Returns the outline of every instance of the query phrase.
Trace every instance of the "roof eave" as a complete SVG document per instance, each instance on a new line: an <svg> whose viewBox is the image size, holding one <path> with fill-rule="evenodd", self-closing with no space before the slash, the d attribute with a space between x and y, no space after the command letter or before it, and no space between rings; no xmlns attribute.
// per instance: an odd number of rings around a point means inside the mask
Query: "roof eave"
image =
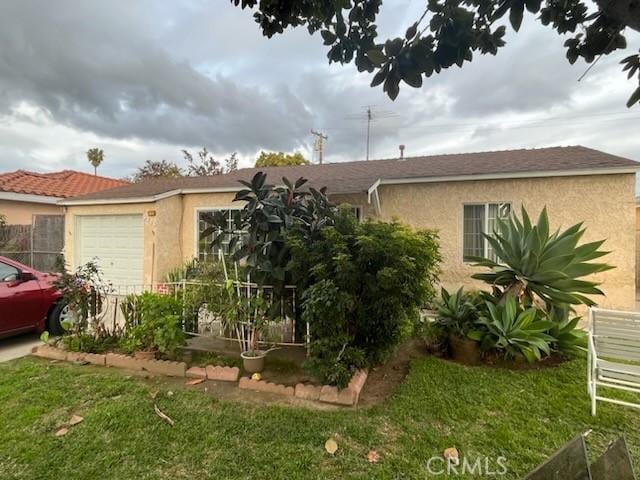
<svg viewBox="0 0 640 480"><path fill-rule="evenodd" d="M55 205L62 198L60 197L23 193L7 191L0 191L0 200L4 200L22 202L31 203L48 204Z"/></svg>
<svg viewBox="0 0 640 480"><path fill-rule="evenodd" d="M552 170L502 173L439 176L421 177L413 177L397 178L393 179L385 178L378 179L369 189L370 194L380 185L390 185L420 183L429 183L463 181L494 180L511 179L534 178L564 177L569 176L585 176L619 174L634 174L640 172L640 164L637 166L609 167L608 168L588 169Z"/></svg>

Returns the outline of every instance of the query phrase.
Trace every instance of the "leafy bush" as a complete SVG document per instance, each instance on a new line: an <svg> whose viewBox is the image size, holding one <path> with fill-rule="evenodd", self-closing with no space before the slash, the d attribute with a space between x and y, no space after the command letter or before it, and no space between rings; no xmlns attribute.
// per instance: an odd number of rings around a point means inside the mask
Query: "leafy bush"
<svg viewBox="0 0 640 480"><path fill-rule="evenodd" d="M337 365L351 365L345 369L350 372L361 365L372 365L385 360L401 340L410 334L419 316L419 309L434 296L440 258L436 233L427 231L415 231L395 221L390 223L367 221L360 224L350 212L342 209L335 217L333 224L319 230L316 236L310 237L300 230L292 231L287 240L291 250L291 270L294 280L302 293L302 319L310 323L313 359L308 363L324 381L337 382L329 374ZM335 376L347 378L346 373Z"/></svg>
<svg viewBox="0 0 640 480"><path fill-rule="evenodd" d="M122 330L116 330L114 331L101 331L89 333L85 332L64 336L61 340L66 350L76 352L94 353L99 354L116 350L118 349L122 340Z"/></svg>
<svg viewBox="0 0 640 480"><path fill-rule="evenodd" d="M443 287L441 291L441 299L436 301L437 321L445 330L448 334L452 334L461 337L466 337L468 333L473 327L478 317L478 303L480 296L467 292L461 287L456 293L451 294Z"/></svg>
<svg viewBox="0 0 640 480"><path fill-rule="evenodd" d="M496 350L504 353L505 357L512 358L522 355L527 361L532 362L539 360L545 355L549 355L554 338L547 333L552 327L552 322L541 317L541 313L534 307L523 309L518 303L514 297L510 296L501 304L495 304L491 302L486 302L486 309L481 315L477 322L479 328L469 332L469 337L479 341L483 350Z"/></svg>
<svg viewBox="0 0 640 480"><path fill-rule="evenodd" d="M558 231L551 233L546 208L541 212L537 224L533 226L527 211L522 207L522 221L513 213L508 220L497 219L497 231L492 235L485 235L486 240L490 243L498 259L494 260L480 257L475 257L476 266L488 267L492 272L473 274L473 278L482 280L493 286L495 296L501 301L511 295L521 300L524 306L535 306L547 312L552 308L579 304L594 305L593 301L585 295L604 295L595 282L581 279L591 274L605 271L615 267L602 263L591 262L609 253L599 250L605 240L578 245L585 231L579 223L562 232Z"/></svg>
<svg viewBox="0 0 640 480"><path fill-rule="evenodd" d="M185 344L185 338L180 319L182 311L182 303L170 296L146 292L136 297L134 303L135 313L127 319L129 324L122 345L127 351L156 351L162 354L171 356L176 354L177 348ZM131 296L128 302L133 302Z"/></svg>
<svg viewBox="0 0 640 480"><path fill-rule="evenodd" d="M229 247L233 260L242 261L253 282L273 287L276 298L282 297L286 285L291 281L289 264L290 258L289 247L285 238L289 230L295 227L310 236L332 222L334 207L329 201L325 193L325 189L318 191L312 188L301 190L308 181L302 177L293 183L286 178L281 178L286 187L275 187L266 182L267 175L263 172L257 172L250 182L240 181L245 187L235 195L234 201L245 202L244 206L234 218L234 225L230 230L227 218L219 212L218 214L204 215L203 220L209 225L201 236L214 235L213 244L219 246L224 238L230 238ZM279 317L282 306L274 302L270 315Z"/></svg>
<svg viewBox="0 0 640 480"><path fill-rule="evenodd" d="M436 320L425 318L421 318L414 329L414 335L418 338L424 341L426 348L429 353L438 354L438 355L444 353L448 333L445 327Z"/></svg>

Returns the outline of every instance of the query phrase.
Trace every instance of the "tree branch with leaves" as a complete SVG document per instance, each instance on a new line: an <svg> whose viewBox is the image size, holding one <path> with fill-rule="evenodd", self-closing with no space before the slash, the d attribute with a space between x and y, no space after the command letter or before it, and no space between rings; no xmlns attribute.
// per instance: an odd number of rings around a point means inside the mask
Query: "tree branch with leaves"
<svg viewBox="0 0 640 480"><path fill-rule="evenodd" d="M471 62L475 53L496 55L499 49L506 45L504 38L507 26L502 20L508 13L508 22L515 31L519 31L525 15L537 15L536 20L562 34L572 35L564 44L568 61L572 64L580 58L592 64L598 57L628 48L624 32L627 27L640 32L640 9L636 0L597 0L595 10L585 0L428 0L421 16L406 29L405 36L379 41L376 22L383 0L336 0L329 2L318 0L292 1L286 0L230 0L234 5L255 10L254 17L264 35L270 38L276 34L282 34L287 28L305 26L311 35L318 31L329 50L327 54L329 61L343 64L354 62L360 72L375 72L371 87L382 85L383 90L393 101L398 96L401 81L414 88L421 88L424 80L454 65L461 67L467 62ZM637 74L638 85L627 102L628 108L640 102L640 54L634 54L621 61L630 78Z"/></svg>

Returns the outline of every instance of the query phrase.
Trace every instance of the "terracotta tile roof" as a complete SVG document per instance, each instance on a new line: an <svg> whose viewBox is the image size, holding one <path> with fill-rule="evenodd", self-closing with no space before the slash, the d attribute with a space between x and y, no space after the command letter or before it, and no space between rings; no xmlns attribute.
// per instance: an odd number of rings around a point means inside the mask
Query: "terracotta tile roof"
<svg viewBox="0 0 640 480"><path fill-rule="evenodd" d="M269 183L280 183L283 175L292 180L302 176L309 180L309 185L319 188L327 185L329 193L356 193L365 192L379 179L390 181L401 179L410 179L436 177L442 181L455 180L461 176L470 177L485 175L509 175L520 176L536 172L546 172L553 173L615 169L632 169L640 166L639 162L579 146L440 155L338 163L318 165L242 169L228 174L203 177L186 177L167 179L156 179L128 185L83 196L72 200L121 200L151 197L179 189L239 188L238 179L248 180L259 170L267 172Z"/></svg>
<svg viewBox="0 0 640 480"><path fill-rule="evenodd" d="M92 193L129 184L127 181L110 178L72 170L64 170L59 172L45 173L40 173L23 170L0 174L0 191L65 198Z"/></svg>

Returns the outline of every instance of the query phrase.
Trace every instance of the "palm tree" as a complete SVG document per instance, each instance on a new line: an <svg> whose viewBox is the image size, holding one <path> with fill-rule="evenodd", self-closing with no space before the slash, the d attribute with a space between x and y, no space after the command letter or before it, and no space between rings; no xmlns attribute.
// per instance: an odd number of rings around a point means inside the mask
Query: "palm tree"
<svg viewBox="0 0 640 480"><path fill-rule="evenodd" d="M97 167L103 162L104 158L104 154L102 150L98 148L92 148L87 151L87 157L89 162L94 168L94 175L97 175Z"/></svg>

